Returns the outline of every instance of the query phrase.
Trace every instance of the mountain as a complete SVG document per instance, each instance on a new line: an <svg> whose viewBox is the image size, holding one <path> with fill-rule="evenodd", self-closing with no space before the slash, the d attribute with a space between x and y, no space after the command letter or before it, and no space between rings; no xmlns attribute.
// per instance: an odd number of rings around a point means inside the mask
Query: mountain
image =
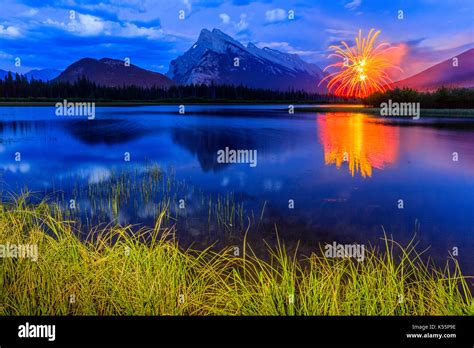
<svg viewBox="0 0 474 348"><path fill-rule="evenodd" d="M26 76L29 80L33 79L39 80L48 81L58 76L61 72L60 70L50 69L34 69L25 74L22 75ZM8 71L7 71L0 69L0 79L4 79L8 74ZM12 72L11 72L14 79L16 73Z"/></svg>
<svg viewBox="0 0 474 348"><path fill-rule="evenodd" d="M437 89L442 86L447 87L474 87L474 48L466 51L461 54L456 56L458 59L458 66L453 66L453 57L431 67L415 75L403 80L394 83L392 87L398 87L400 88L407 87L422 91L432 91Z"/></svg>
<svg viewBox="0 0 474 348"><path fill-rule="evenodd" d="M57 77L61 74L61 70L53 69L34 69L24 74L28 79L29 80L33 79L37 80L48 81L53 79Z"/></svg>
<svg viewBox="0 0 474 348"><path fill-rule="evenodd" d="M304 90L310 92L326 92L325 87L318 87L319 80L325 76L322 70L315 65L303 61L298 55L285 53L267 47L261 49L250 43L246 46L217 29L209 30L203 28L196 43L184 54L171 62L167 76L179 84L217 84L244 85L254 88L265 88L284 91L292 88L296 90ZM235 58L239 58L239 66L234 66Z"/></svg>
<svg viewBox="0 0 474 348"><path fill-rule="evenodd" d="M168 87L174 85L175 83L162 74L143 69L131 64L126 67L124 61L107 58L98 60L90 58L84 58L67 67L54 81L61 81L74 82L83 76L99 85L104 86L112 87L129 86L133 85L141 87Z"/></svg>

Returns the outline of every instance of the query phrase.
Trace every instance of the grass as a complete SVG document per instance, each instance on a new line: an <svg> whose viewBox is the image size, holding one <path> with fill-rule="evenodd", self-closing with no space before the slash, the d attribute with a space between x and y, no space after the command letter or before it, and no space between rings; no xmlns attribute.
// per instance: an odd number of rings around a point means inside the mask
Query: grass
<svg viewBox="0 0 474 348"><path fill-rule="evenodd" d="M95 226L119 220L120 212L127 211L137 212L145 207L153 211L148 212L152 218L156 218L165 207L169 207L169 212L165 217L164 222L168 226L178 220L186 224L189 212L199 213L207 218L198 227L194 220L193 227L203 231L219 230L228 233L242 233L246 228L247 221L244 217L249 216L252 223L256 223L255 218L244 206L232 192L214 196L206 193L182 180L177 180L173 168L164 171L155 163L148 163L143 167L133 167L125 169L112 169L109 176L97 182L84 182L77 178L74 182L71 194L65 195L69 188L55 187L53 192L43 192L52 198L58 207L62 207L65 218L80 222L82 231L86 233ZM69 209L72 197L75 201L75 209ZM186 202L181 208L182 200Z"/></svg>
<svg viewBox="0 0 474 348"><path fill-rule="evenodd" d="M268 257L258 258L244 238L238 256L233 248L215 251L211 248L199 251L181 249L174 237L175 229L162 224L169 212L169 206L158 211L155 227L132 232L132 226L110 226L92 229L89 237L85 241L78 238L78 231L73 220L68 221L58 207L44 201L36 204L27 203L27 197L21 196L12 202L0 205L0 244L30 244L38 246L38 258L36 262L26 258L0 258L0 315L474 315L474 304L471 292L455 258L450 259L444 270L422 261L422 253L416 252L416 243L412 242L403 247L386 238L385 249L370 248L363 263L346 258L339 259L325 258L320 250L302 259L287 252L284 243L280 242L274 247L268 246Z"/></svg>

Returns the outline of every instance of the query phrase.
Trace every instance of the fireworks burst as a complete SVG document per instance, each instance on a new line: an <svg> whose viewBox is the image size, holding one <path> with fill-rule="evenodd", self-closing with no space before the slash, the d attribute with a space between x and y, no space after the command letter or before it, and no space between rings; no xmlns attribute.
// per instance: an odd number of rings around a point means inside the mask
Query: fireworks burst
<svg viewBox="0 0 474 348"><path fill-rule="evenodd" d="M324 68L324 72L331 68L337 68L338 71L330 74L321 81L329 80L328 85L329 92L334 90L334 94L340 96L354 97L363 98L377 91L384 92L388 86L393 82L388 75L387 71L390 69L401 69L390 62L388 51L397 47L391 46L387 43L381 43L374 47L374 41L381 32L371 28L367 37L362 38L362 30L359 31L355 47L350 48L346 42L342 41L342 46L335 45L328 47L334 51L328 58L335 57L341 60Z"/></svg>

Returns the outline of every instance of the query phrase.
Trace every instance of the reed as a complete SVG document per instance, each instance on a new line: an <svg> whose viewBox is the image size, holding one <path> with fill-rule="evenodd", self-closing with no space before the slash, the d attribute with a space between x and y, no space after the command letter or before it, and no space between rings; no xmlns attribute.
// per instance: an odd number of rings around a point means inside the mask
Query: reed
<svg viewBox="0 0 474 348"><path fill-rule="evenodd" d="M351 259L327 259L319 249L304 259L289 253L283 242L279 241L275 247L268 246L268 257L259 258L244 238L240 255L235 255L232 248L216 251L210 247L204 250L181 249L174 237L175 227L168 227L164 224L170 209L165 204L158 213L154 227L135 229L131 226L111 225L92 228L86 240L80 238L76 220L67 219L60 208L46 201L35 204L29 203L27 195L21 195L12 202L0 204L0 244L37 245L38 257L36 262L27 258L0 257L0 315L474 315L474 304L468 284L469 278L462 275L456 258L449 259L445 268L440 269L425 261L423 253L418 252L414 240L404 247L385 237L385 248L371 248L362 263ZM226 200L221 200L221 209L231 213L233 208Z"/></svg>

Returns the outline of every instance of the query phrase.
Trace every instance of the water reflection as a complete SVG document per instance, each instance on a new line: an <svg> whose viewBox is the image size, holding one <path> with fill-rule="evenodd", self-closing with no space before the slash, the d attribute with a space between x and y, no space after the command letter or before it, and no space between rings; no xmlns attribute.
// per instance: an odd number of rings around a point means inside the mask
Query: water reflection
<svg viewBox="0 0 474 348"><path fill-rule="evenodd" d="M123 144L137 139L151 132L139 123L121 119L105 119L103 120L94 120L94 123L82 120L74 120L61 123L65 130L75 138L82 142L90 145L94 145L104 143L108 145Z"/></svg>
<svg viewBox="0 0 474 348"><path fill-rule="evenodd" d="M307 255L321 242L337 240L342 243L379 241L382 227L402 243L412 240L415 221L421 226L419 237L423 247L432 246L430 254L444 261L449 245L461 245L466 250L474 249L474 171L474 122L464 119L423 118L419 120L374 118L357 112L337 113L297 113L290 118L282 106L223 107L195 106L185 116L176 114L177 106L161 107L97 108L97 118L93 121L56 117L53 108L45 107L0 108L0 189L6 197L27 187L41 198L43 193L67 203L74 196L78 207L76 213L84 214L84 222L94 225L97 220L116 223L153 226L163 197L186 201L185 213L173 203L170 207L176 228L180 242L196 243L206 247L218 240L224 244L239 243L239 231L245 232L249 226L248 217L254 218L254 228L249 228L249 238L270 240L275 237L275 228L286 243L302 242L300 251ZM217 150L226 148L258 150L258 166L254 168L244 164L217 164ZM168 177L174 178L172 190L151 190L146 167L152 163L168 174L159 186L167 189ZM228 208L232 212L238 212L237 203L245 210L231 222L227 213L227 200L236 204L236 209ZM407 204L403 210L392 208L401 196ZM463 262L474 269L472 258L462 258ZM124 161L124 152L131 153L131 162ZM289 199L294 199L296 209L289 209ZM15 152L21 152L21 162L15 161ZM459 153L459 161L452 161L453 152ZM223 230L215 221L226 223ZM122 183L135 186L117 188Z"/></svg>
<svg viewBox="0 0 474 348"><path fill-rule="evenodd" d="M44 121L40 121L30 120L26 121L20 120L10 120L6 121L0 120L0 136L2 142L8 140L29 137L39 132L43 132L49 127L48 122Z"/></svg>
<svg viewBox="0 0 474 348"><path fill-rule="evenodd" d="M317 117L318 134L319 140L323 147L324 155L324 160L326 165L335 165L339 169L345 161L348 163L348 168L352 176L357 173L364 177L371 177L373 168L381 170L387 165L393 164L397 161L399 144L399 129L395 127L387 127L382 124L375 123L367 121L367 116L362 114L354 113L340 114L342 113L327 113L325 117Z"/></svg>

